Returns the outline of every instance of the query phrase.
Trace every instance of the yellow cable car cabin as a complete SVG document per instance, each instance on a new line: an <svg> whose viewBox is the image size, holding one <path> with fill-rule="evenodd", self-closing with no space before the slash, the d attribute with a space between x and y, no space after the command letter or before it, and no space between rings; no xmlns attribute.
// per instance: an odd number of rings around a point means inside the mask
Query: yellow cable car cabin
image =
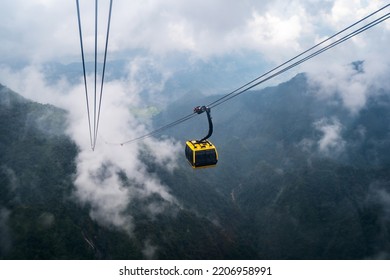
<svg viewBox="0 0 390 280"><path fill-rule="evenodd" d="M209 108L205 106L198 106L194 108L194 113L200 114L206 112L208 120L209 126L209 131L207 135L200 140L194 140L186 141L186 145L185 152L186 157L191 166L195 169L199 168L203 168L216 166L218 159L218 154L216 148L208 139L213 133L213 126Z"/></svg>
<svg viewBox="0 0 390 280"><path fill-rule="evenodd" d="M200 141L194 140L186 141L185 155L190 165L194 168L203 168L216 166L218 159L218 154L215 146L211 142L207 140Z"/></svg>

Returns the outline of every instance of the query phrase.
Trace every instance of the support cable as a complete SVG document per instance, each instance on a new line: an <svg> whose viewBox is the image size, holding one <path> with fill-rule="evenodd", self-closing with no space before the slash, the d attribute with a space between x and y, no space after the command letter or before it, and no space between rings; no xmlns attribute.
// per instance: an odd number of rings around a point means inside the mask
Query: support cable
<svg viewBox="0 0 390 280"><path fill-rule="evenodd" d="M208 105L208 107L213 108L224 103L225 102L257 86L264 82L269 80L301 64L306 61L311 59L320 54L342 43L363 32L388 19L390 17L390 13L389 13L372 22L354 31L338 40L323 48L315 52L288 66L277 72L242 90L238 92L236 91L234 95L229 94L219 99L219 102L213 102L212 105Z"/></svg>
<svg viewBox="0 0 390 280"><path fill-rule="evenodd" d="M96 149L95 148L96 136L96 119L97 99L97 54L98 28L98 0L95 0L95 40L94 59L94 126L93 141L92 150Z"/></svg>
<svg viewBox="0 0 390 280"><path fill-rule="evenodd" d="M383 7L375 11L356 22L352 24L331 36L318 43L312 47L297 55L265 73L231 92L227 94L216 100L208 105L208 107L210 107L224 99L225 99L253 83L266 76L284 66L298 58L311 51L329 41L344 32L376 14L388 7L390 4L388 4Z"/></svg>
<svg viewBox="0 0 390 280"><path fill-rule="evenodd" d="M104 83L105 75L106 63L108 47L109 35L111 22L112 6L113 0L110 0L109 14L108 19L106 37L103 66L101 83L98 110L97 120L95 133L94 136L94 141L93 145L95 148L97 139L100 117L102 100Z"/></svg>
<svg viewBox="0 0 390 280"><path fill-rule="evenodd" d="M99 126L101 109L103 92L108 49L109 34L111 22L112 6L113 0L110 0L110 4L109 11L107 27L105 47L104 54L104 58L100 88L99 101L97 103L98 93L97 89L98 71L98 10L99 12L98 4L98 0L95 0L95 17L94 21L95 25L94 36L95 34L94 43L94 84L93 125L93 130L92 127L92 123L90 103L89 99L87 81L86 67L84 51L82 28L79 0L76 0L77 13L78 21L79 32L81 51L83 71L86 101L88 120L89 131L91 148L93 150L95 149L98 135L98 130Z"/></svg>
<svg viewBox="0 0 390 280"><path fill-rule="evenodd" d="M137 141L147 138L151 137L160 133L170 128L178 125L196 116L197 115L196 113L192 113L178 120L161 127L151 132L144 135L127 141L118 144L123 145L131 143Z"/></svg>
<svg viewBox="0 0 390 280"><path fill-rule="evenodd" d="M92 134L91 121L90 112L89 101L88 92L87 81L86 72L85 61L84 52L83 41L82 28L79 4L79 0L76 0L77 11L78 19L79 35L80 39L80 43L82 60L83 71L84 81L85 92L88 121L89 130L90 140L91 147L93 147L93 141Z"/></svg>

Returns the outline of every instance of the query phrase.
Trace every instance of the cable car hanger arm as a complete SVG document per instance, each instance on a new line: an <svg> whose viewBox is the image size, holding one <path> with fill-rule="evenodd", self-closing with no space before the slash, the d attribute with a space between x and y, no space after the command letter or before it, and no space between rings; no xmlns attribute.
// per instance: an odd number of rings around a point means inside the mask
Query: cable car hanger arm
<svg viewBox="0 0 390 280"><path fill-rule="evenodd" d="M211 137L211 136L213 132L213 126L212 119L210 113L210 108L205 106L198 106L194 108L194 112L198 114L203 114L201 113L206 112L208 120L209 128L208 134L203 138L198 142L202 142L206 140Z"/></svg>

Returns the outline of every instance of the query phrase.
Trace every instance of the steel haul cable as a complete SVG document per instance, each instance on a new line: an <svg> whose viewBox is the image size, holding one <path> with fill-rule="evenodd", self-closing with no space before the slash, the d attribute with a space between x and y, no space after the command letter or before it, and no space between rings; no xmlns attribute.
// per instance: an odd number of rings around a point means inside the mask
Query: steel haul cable
<svg viewBox="0 0 390 280"><path fill-rule="evenodd" d="M98 0L95 0L95 50L94 55L95 53L94 62L94 130L93 137L94 137L93 141L92 150L96 149L95 148L95 146L96 138L95 140L96 130L96 110L97 104L96 106L97 92L97 46L98 22Z"/></svg>
<svg viewBox="0 0 390 280"><path fill-rule="evenodd" d="M383 7L375 11L361 19L355 22L347 27L343 29L331 36L323 40L312 47L304 51L283 63L249 82L233 91L225 95L211 103L207 106L212 106L217 103L218 103L222 100L232 95L253 83L264 77L277 70L298 58L311 51L329 41L344 32L348 30L367 19L380 12L390 6L390 4L388 4Z"/></svg>
<svg viewBox="0 0 390 280"><path fill-rule="evenodd" d="M99 102L98 109L97 121L96 128L94 135L94 143L93 148L94 146L95 148L97 139L100 117L102 100L104 83L105 75L106 64L108 48L109 35L111 22L112 6L113 0L110 0L110 3L108 20L105 46L104 57L102 73Z"/></svg>
<svg viewBox="0 0 390 280"><path fill-rule="evenodd" d="M103 93L105 74L107 57L108 47L109 35L111 20L112 8L113 0L110 0L109 12L107 26L106 40L105 45L103 66L102 73L101 85L100 86L99 103L97 103L97 88L98 58L97 60L98 52L98 0L95 0L95 27L94 50L94 97L93 120L93 131L92 133L91 116L91 110L90 110L86 71L84 50L82 28L80 9L79 0L76 0L78 22L80 42L82 60L84 81L85 92L87 109L89 132L90 136L91 148L93 150L95 149L97 140L101 109Z"/></svg>
<svg viewBox="0 0 390 280"><path fill-rule="evenodd" d="M218 102L214 102L207 106L211 108L215 107L253 88L264 82L269 80L299 65L308 60L313 58L318 55L336 46L355 36L380 23L388 19L390 16L388 13L380 18L358 29L338 40L308 56L279 71L264 79L238 92L236 90L234 95L224 96L224 98L220 98Z"/></svg>
<svg viewBox="0 0 390 280"><path fill-rule="evenodd" d="M87 112L89 129L90 140L91 148L93 147L93 142L92 133L91 122L90 113L89 102L88 91L87 82L86 71L85 62L84 51L83 40L81 19L80 12L79 1L77 0L76 1L78 19L79 34L80 38L80 43L82 60L83 72L86 101Z"/></svg>

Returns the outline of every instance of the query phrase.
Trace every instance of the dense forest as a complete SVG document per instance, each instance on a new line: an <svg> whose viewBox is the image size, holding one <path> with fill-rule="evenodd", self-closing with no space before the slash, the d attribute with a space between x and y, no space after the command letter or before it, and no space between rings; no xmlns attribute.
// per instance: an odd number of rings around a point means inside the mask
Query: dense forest
<svg viewBox="0 0 390 280"><path fill-rule="evenodd" d="M218 147L219 161L215 168L194 171L185 161L184 152L178 156L178 166L170 172L155 163L146 148L139 156L151 176L158 177L180 204L168 205L164 211L151 218L143 209L146 202L139 198L126 208L133 217L134 229L131 235L116 228L100 223L90 216L91 205L78 203L74 198L74 177L77 172L76 159L80 149L66 134L67 112L50 105L39 104L25 99L4 86L0 87L0 258L5 259L303 259L385 259L390 257L390 135L390 94L380 89L367 100L366 106L357 113L351 114L336 97L325 101L315 95L317 88L308 82L306 74L300 74L290 80L277 86L250 92L212 111L215 130L211 140ZM192 138L197 139L207 132L207 120L201 117L169 132L170 136L181 142ZM185 115L194 106L184 98L175 101L152 119L156 127ZM216 98L196 94L196 105L207 104ZM123 174L123 187L136 188ZM330 130L337 134L326 144L325 137ZM156 195L146 198L157 202L164 200Z"/></svg>

